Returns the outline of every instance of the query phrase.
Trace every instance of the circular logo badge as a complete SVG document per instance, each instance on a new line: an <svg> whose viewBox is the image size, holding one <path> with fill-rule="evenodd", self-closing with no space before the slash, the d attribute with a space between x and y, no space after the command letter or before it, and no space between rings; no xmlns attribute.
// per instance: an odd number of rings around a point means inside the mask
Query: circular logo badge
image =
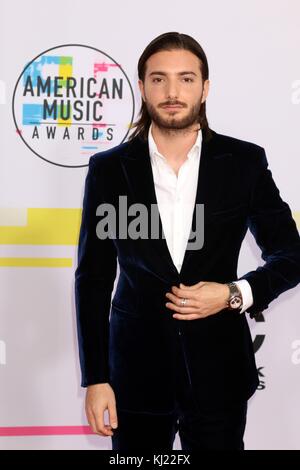
<svg viewBox="0 0 300 470"><path fill-rule="evenodd" d="M54 47L43 52L28 63L18 79L13 94L13 116L17 131L21 139L34 154L52 164L67 167L79 167L86 166L91 155L121 144L127 138L134 116L134 96L131 84L122 66L106 53L93 47L77 44L70 44Z"/></svg>

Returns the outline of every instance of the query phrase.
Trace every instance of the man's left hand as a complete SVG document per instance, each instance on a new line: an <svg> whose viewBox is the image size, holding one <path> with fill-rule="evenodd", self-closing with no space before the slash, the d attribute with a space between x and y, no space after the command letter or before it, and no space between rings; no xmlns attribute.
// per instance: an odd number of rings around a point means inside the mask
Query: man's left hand
<svg viewBox="0 0 300 470"><path fill-rule="evenodd" d="M181 320L192 320L204 318L217 313L227 307L227 300L229 296L229 288L226 284L202 281L194 285L186 286L181 283L180 287L172 286L172 292L165 293L168 300L166 304L167 308L174 311L173 318ZM187 300L184 306L181 305L181 301L184 297Z"/></svg>

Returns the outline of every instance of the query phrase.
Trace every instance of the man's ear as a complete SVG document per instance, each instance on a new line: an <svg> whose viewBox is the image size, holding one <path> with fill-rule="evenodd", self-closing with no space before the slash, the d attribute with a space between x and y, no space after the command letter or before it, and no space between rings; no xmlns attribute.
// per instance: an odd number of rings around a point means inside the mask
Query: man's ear
<svg viewBox="0 0 300 470"><path fill-rule="evenodd" d="M139 87L143 101L145 101L144 85L143 81L139 79L138 82Z"/></svg>
<svg viewBox="0 0 300 470"><path fill-rule="evenodd" d="M210 86L210 82L207 78L207 81L206 79L203 85L203 92L202 101L201 100L202 104L205 100L206 101L209 91Z"/></svg>

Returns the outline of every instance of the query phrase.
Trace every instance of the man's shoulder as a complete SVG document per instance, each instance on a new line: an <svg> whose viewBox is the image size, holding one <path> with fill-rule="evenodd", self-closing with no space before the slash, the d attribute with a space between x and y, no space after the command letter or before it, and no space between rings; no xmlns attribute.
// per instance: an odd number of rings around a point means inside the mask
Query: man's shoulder
<svg viewBox="0 0 300 470"><path fill-rule="evenodd" d="M214 142L214 147L213 152L220 154L228 154L232 156L234 164L237 164L247 172L249 171L249 176L254 172L259 171L268 165L265 149L259 144L246 140L228 135L220 134L212 130L212 134Z"/></svg>
<svg viewBox="0 0 300 470"><path fill-rule="evenodd" d="M90 164L94 164L96 167L106 162L111 162L116 161L119 157L125 153L127 153L128 147L129 149L130 142L126 141L111 148L106 150L101 151L96 153L90 157Z"/></svg>
<svg viewBox="0 0 300 470"><path fill-rule="evenodd" d="M260 145L251 141L246 140L228 135L222 134L212 130L212 134L215 139L217 145L226 151L231 151L236 152L240 151L253 152L253 153L258 152L263 152L264 148Z"/></svg>

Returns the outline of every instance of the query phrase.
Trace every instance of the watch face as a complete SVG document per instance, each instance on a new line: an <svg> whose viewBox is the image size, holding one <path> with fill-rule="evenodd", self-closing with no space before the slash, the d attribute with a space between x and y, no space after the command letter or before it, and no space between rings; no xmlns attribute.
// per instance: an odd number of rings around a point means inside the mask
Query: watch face
<svg viewBox="0 0 300 470"><path fill-rule="evenodd" d="M232 298L229 303L231 308L235 308L234 309L241 307L242 301L240 297L236 296Z"/></svg>

